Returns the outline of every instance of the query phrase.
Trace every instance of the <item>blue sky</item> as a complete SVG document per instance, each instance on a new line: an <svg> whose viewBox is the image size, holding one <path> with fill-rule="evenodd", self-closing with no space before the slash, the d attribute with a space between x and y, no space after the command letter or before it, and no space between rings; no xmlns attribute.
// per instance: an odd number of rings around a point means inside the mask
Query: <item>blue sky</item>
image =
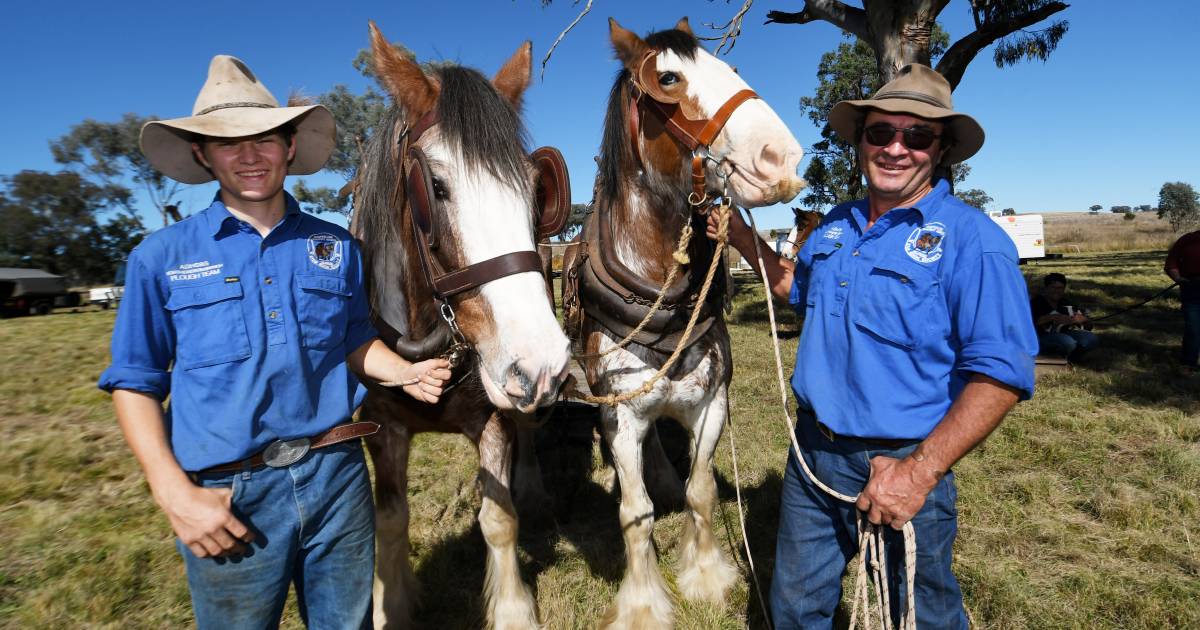
<svg viewBox="0 0 1200 630"><path fill-rule="evenodd" d="M279 99L295 88L314 96L341 82L359 92L366 84L350 64L358 50L367 46L367 19L374 19L389 38L403 43L424 60L454 60L492 75L524 39L533 40L536 72L543 54L584 5L561 0L544 9L538 0L345 2L235 2L216 0L204 3L146 2L21 2L8 5L0 22L0 63L7 88L0 102L0 176L26 169L56 170L47 145L86 117L111 122L126 112L167 117L188 115L213 54L228 53L244 59ZM1162 183L1181 180L1200 186L1200 125L1195 114L1200 92L1192 64L1200 3L1177 0L1143 3L1076 0L1062 15L1072 23L1070 31L1047 63L1028 62L1002 70L995 68L988 49L975 59L954 95L956 109L975 115L987 131L987 144L970 163L974 171L965 186L985 189L995 200L994 209L1013 207L1022 212L1083 210L1092 204L1155 204ZM725 23L742 2L691 0L594 0L592 10L557 49L542 80L535 79L526 95L526 118L534 143L558 145L569 163L575 202L589 200L606 95L617 67L608 44L608 16L640 33L669 27L685 14L699 33L705 23ZM799 111L798 100L814 91L819 56L841 42L841 32L830 24L762 25L768 9L799 11L802 1L756 0L734 52L726 58L781 116L805 148L820 138L817 130ZM953 40L972 30L967 1L953 0L940 17ZM204 208L214 188L197 186L182 195L185 213ZM783 206L758 212L760 227L786 224L791 215ZM329 175L316 175L309 183L340 186L341 182ZM157 218L147 215L147 226L158 226Z"/></svg>

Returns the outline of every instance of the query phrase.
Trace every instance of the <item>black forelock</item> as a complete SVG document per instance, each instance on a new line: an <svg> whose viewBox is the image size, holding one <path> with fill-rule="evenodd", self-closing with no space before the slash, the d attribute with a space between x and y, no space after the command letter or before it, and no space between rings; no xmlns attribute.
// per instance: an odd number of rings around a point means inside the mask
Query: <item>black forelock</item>
<svg viewBox="0 0 1200 630"><path fill-rule="evenodd" d="M662 51L669 50L683 58L689 60L693 60L700 44L694 35L675 29L669 29L650 34L645 39L646 43L651 47Z"/></svg>
<svg viewBox="0 0 1200 630"><path fill-rule="evenodd" d="M527 135L518 112L504 97L499 94L489 80L476 70L457 66L446 66L435 71L441 86L438 102L439 128L446 143L449 147L460 146L467 168L484 168L501 182L511 182L523 191L528 187Z"/></svg>

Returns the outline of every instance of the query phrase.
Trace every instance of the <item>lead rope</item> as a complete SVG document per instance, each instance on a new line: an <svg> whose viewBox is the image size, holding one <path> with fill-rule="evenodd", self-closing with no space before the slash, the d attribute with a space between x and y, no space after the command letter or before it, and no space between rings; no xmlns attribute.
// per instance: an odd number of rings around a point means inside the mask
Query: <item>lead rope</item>
<svg viewBox="0 0 1200 630"><path fill-rule="evenodd" d="M869 571L874 577L874 592L880 628L884 630L916 630L914 587L916 568L916 548L915 531L910 520L903 525L907 594L905 615L898 627L894 628L891 619L887 580L886 559L882 558L884 547L884 526L871 524L860 510L857 514L858 538L858 567L850 626L851 630L858 627L858 617L860 606L863 611L863 628L871 630L870 618L872 605L871 590L867 577ZM748 210L758 264L765 291L784 421L797 461L810 481L829 495L844 502L856 504L858 497L842 494L820 481L810 469L801 452L794 430L796 424L788 411L787 395L773 303L773 296L767 279L757 230L752 212ZM725 242L728 216L722 219L720 244ZM868 567L868 554L871 560Z"/></svg>

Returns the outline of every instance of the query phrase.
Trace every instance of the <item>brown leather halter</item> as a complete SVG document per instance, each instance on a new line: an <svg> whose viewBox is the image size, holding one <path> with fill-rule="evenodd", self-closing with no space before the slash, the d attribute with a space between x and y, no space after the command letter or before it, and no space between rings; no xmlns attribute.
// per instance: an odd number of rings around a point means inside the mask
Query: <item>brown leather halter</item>
<svg viewBox="0 0 1200 630"><path fill-rule="evenodd" d="M692 207L700 207L709 200L705 171L705 161L710 159L709 148L736 109L748 100L760 98L752 89L740 90L728 99L710 119L688 119L677 100L669 97L658 88L657 68L653 61L660 51L651 49L643 58L638 71L631 79L633 85L629 117L631 143L635 160L638 164L642 163L638 145L638 138L640 134L640 108L643 104L661 120L669 134L692 152L692 191L687 198Z"/></svg>
<svg viewBox="0 0 1200 630"><path fill-rule="evenodd" d="M512 252L456 269L448 271L435 253L438 247L435 219L436 198L425 153L415 145L423 133L439 122L436 105L413 124L399 130L396 149L402 160L408 200L409 217L418 246L420 265L436 299L441 303L441 315L448 325L455 343L449 352L466 352L466 340L457 325L450 297L510 275L526 272L542 273L542 261L537 252L531 250ZM558 150L551 147L541 147L529 155L537 170L536 189L538 212L536 223L539 239L553 236L562 230L570 210L570 190L565 162Z"/></svg>

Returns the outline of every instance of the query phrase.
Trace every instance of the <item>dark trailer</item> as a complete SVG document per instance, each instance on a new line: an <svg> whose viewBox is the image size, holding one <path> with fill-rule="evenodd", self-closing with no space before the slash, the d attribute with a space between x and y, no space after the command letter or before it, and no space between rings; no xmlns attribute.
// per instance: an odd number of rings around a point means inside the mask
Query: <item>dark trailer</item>
<svg viewBox="0 0 1200 630"><path fill-rule="evenodd" d="M70 306L72 294L68 291L67 278L38 269L12 268L0 267L0 309L4 316L10 316L30 314L47 314L54 306Z"/></svg>

